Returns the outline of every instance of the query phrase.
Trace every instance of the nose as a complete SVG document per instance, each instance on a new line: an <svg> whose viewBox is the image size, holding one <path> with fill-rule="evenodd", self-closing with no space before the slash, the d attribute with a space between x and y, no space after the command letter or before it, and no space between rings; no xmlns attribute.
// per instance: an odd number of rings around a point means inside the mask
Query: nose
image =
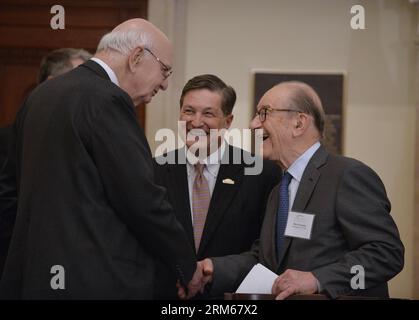
<svg viewBox="0 0 419 320"><path fill-rule="evenodd" d="M262 124L260 121L259 116L257 115L255 115L253 119L252 119L250 123L250 127L252 130L256 129L261 128Z"/></svg>
<svg viewBox="0 0 419 320"><path fill-rule="evenodd" d="M203 126L203 122L201 113L200 112L196 112L192 117L193 117L191 122L192 126L196 128L201 127Z"/></svg>
<svg viewBox="0 0 419 320"><path fill-rule="evenodd" d="M160 87L162 91L163 89L163 91L167 89L168 87L168 81L169 81L167 77L161 84Z"/></svg>

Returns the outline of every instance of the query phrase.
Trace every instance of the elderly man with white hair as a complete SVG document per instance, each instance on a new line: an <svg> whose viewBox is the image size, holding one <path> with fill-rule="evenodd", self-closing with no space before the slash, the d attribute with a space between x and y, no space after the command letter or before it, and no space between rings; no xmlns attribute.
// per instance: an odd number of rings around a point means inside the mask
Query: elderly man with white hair
<svg viewBox="0 0 419 320"><path fill-rule="evenodd" d="M281 183L272 190L269 198L260 237L255 243L251 251L242 254L208 259L198 262L202 272L202 284L212 282L211 288L212 292L230 292L236 289L247 273L256 263L260 263L279 275L273 284L272 293L279 299L285 299L291 295L322 293L334 298L345 295L389 297L387 282L402 270L404 262L404 249L396 226L390 214L390 204L383 184L377 174L366 165L354 159L330 154L320 143L324 129L324 114L320 99L314 89L302 82L283 82L266 92L257 106L257 113L251 123L252 129L261 129L263 141L263 156L276 162L284 172ZM178 295L185 297L185 293L181 287Z"/></svg>
<svg viewBox="0 0 419 320"><path fill-rule="evenodd" d="M103 37L93 58L77 68L59 77L47 81L33 91L26 101L15 123L16 158L8 162L16 162L15 179L10 171L4 170L0 178L0 199L17 197L17 217L9 252L0 286L0 297L15 299L152 299L154 285L154 260L161 259L176 272L180 284L187 285L191 280L197 265L194 251L173 212L163 188L155 184L152 158L145 135L136 118L135 105L150 102L157 91L167 89L172 63L172 47L165 35L149 22L141 19L133 19L125 22Z"/></svg>

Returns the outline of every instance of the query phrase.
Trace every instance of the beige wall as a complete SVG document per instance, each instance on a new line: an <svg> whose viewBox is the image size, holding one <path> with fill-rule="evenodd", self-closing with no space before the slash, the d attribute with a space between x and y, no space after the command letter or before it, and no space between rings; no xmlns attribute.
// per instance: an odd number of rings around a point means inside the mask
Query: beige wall
<svg viewBox="0 0 419 320"><path fill-rule="evenodd" d="M395 297L412 297L413 285L413 228L414 180L415 84L416 56L414 41L418 16L416 7L407 0L360 0L356 1L336 0L210 0L150 0L149 18L167 32L175 45L175 73L169 91L159 96L147 109L147 134L153 149L155 149L154 134L157 129L163 127L175 128L178 111L178 99L181 88L185 81L195 75L205 73L217 74L236 89L238 95L233 126L240 128L247 128L251 116L253 91L252 68L292 71L341 71L347 74L345 88L344 145L345 155L360 159L376 170L383 180L393 206L392 213L400 230L406 249L406 262L404 271L390 282L391 295ZM366 11L366 30L353 31L350 27L350 9L353 4L362 4Z"/></svg>

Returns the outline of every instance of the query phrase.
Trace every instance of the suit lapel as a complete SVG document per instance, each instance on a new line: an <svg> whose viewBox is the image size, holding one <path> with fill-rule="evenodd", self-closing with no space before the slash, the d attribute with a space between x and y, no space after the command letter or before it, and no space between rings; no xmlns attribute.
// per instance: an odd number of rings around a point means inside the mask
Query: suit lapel
<svg viewBox="0 0 419 320"><path fill-rule="evenodd" d="M228 210L238 191L242 182L244 168L242 164L236 164L226 163L225 165L223 160L217 176L217 178L213 193L211 198L210 205L207 215L203 233L200 245L198 252L198 256L203 253L218 225ZM234 180L234 184L227 184L222 182L226 179ZM228 150L224 152L229 152L230 158L233 153L233 149L230 145ZM231 158L229 162L233 162Z"/></svg>
<svg viewBox="0 0 419 320"><path fill-rule="evenodd" d="M328 154L324 147L320 146L308 163L305 169L296 194L292 208L292 211L299 212L305 212L306 209L312 194L319 179L321 174L318 169L326 163L327 158ZM285 237L284 242L284 250L282 250L281 254L278 258L278 266L280 266L284 257L286 254L293 239L292 237Z"/></svg>
<svg viewBox="0 0 419 320"><path fill-rule="evenodd" d="M306 169L305 169L297 191L297 193L292 207L293 211L301 212L305 211L312 194L320 176L320 172L318 169L326 163L327 158L328 154L324 147L320 146L318 150L314 154L307 165Z"/></svg>
<svg viewBox="0 0 419 320"><path fill-rule="evenodd" d="M266 239L270 244L266 251L266 255L265 259L269 261L269 262L273 261L272 267L279 266L278 259L276 252L276 223L278 211L279 203L279 183L272 190L271 200L267 203L267 207L265 215L265 219L271 218L270 233L265 238L265 234L261 234L260 237Z"/></svg>

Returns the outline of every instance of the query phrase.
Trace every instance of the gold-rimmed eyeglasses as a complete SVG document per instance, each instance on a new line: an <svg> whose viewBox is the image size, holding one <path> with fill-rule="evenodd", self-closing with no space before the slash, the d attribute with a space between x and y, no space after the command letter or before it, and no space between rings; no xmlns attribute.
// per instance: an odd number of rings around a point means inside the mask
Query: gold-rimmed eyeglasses
<svg viewBox="0 0 419 320"><path fill-rule="evenodd" d="M267 106L264 107L260 108L259 111L256 112L256 115L260 117L259 118L260 122L264 122L268 113L277 111L278 112L295 112L299 113L302 111L290 109L278 109Z"/></svg>
<svg viewBox="0 0 419 320"><path fill-rule="evenodd" d="M163 75L166 80L173 72L172 68L161 61L161 59L154 54L150 49L146 48L144 48L144 50L150 53L160 64L163 70Z"/></svg>

